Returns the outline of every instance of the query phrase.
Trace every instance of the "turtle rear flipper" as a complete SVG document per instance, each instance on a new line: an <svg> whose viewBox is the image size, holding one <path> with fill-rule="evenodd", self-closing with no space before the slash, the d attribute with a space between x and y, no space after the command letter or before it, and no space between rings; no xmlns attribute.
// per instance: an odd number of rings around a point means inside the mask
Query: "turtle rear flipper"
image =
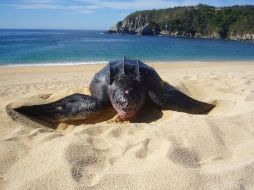
<svg viewBox="0 0 254 190"><path fill-rule="evenodd" d="M68 96L57 101L51 103L38 105L28 106L24 106L17 108L13 109L16 111L21 114L25 115L46 121L51 123L70 122L68 121L81 120L86 119L98 113L108 106L108 105L94 97L86 95L78 94L74 94L69 96Z"/></svg>

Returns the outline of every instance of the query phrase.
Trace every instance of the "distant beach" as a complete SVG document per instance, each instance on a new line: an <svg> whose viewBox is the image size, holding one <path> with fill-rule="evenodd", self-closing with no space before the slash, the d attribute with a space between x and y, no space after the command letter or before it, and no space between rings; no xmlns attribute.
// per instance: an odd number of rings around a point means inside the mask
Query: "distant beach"
<svg viewBox="0 0 254 190"><path fill-rule="evenodd" d="M121 35L115 35L103 34L103 31L85 30L6 30L0 29L0 65L18 65L22 66L29 65L63 65L92 64L105 63L110 60L122 58L124 55L131 58L137 58L145 62L158 61L174 62L175 61L229 61L254 60L254 44L252 43L224 40L199 39L149 36Z"/></svg>

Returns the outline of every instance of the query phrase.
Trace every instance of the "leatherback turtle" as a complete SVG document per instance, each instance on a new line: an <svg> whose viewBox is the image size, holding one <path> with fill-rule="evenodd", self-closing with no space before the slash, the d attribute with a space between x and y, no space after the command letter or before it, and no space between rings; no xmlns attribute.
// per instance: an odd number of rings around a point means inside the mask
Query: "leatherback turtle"
<svg viewBox="0 0 254 190"><path fill-rule="evenodd" d="M133 118L144 104L145 101L150 100L161 109L172 110L194 114L203 114L207 113L214 108L214 105L196 100L190 97L163 81L155 70L151 67L138 60L131 60L124 57L124 59L110 62L94 76L90 84L89 89L92 95L74 94L66 97L52 103L29 106L24 106L14 109L16 111L22 114L30 116L53 123L64 122L75 120L86 119L104 110L108 107L112 105L120 117L126 119Z"/></svg>

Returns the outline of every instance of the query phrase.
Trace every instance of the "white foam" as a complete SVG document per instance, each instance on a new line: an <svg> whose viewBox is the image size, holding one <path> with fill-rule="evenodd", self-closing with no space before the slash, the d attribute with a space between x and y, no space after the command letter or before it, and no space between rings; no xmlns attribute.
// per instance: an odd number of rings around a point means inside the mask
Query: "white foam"
<svg viewBox="0 0 254 190"><path fill-rule="evenodd" d="M6 64L0 65L0 67L29 67L34 66L32 67L37 66L64 66L79 65L96 64L105 64L109 62L107 61L90 61L86 62L66 62L50 63L34 63L22 64L24 63L20 64Z"/></svg>

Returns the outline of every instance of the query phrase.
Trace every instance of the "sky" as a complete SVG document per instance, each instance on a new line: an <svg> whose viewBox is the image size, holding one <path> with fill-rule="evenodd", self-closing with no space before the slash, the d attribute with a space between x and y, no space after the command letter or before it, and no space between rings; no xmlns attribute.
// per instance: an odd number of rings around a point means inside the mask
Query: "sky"
<svg viewBox="0 0 254 190"><path fill-rule="evenodd" d="M86 29L105 30L116 24L120 20L124 19L129 14L135 11L142 10L156 9L180 6L196 5L201 3L216 6L245 5L247 4L254 5L254 0L0 0L0 28L17 29Z"/></svg>

